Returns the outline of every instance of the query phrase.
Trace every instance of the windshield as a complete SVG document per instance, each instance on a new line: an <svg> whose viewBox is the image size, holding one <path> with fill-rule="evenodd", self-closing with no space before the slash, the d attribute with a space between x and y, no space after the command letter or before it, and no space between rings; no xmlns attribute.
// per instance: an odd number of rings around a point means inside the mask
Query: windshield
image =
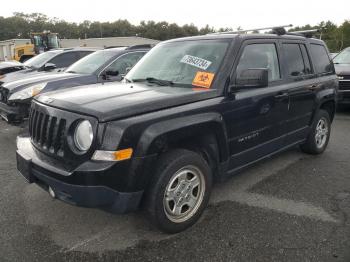
<svg viewBox="0 0 350 262"><path fill-rule="evenodd" d="M48 35L48 47L51 49L55 49L59 47L58 44L58 39L57 35Z"/></svg>
<svg viewBox="0 0 350 262"><path fill-rule="evenodd" d="M30 59L25 62L24 61L24 65L30 67L39 68L43 66L45 64L58 53L54 52L46 52L41 54L40 54Z"/></svg>
<svg viewBox="0 0 350 262"><path fill-rule="evenodd" d="M198 40L194 41L190 41L172 42L158 45L145 55L126 76L126 81L138 82L141 81L146 81L162 85L171 85L183 87L191 87L195 86L205 88L210 88L215 75L219 68L224 57L229 44L229 40Z"/></svg>
<svg viewBox="0 0 350 262"><path fill-rule="evenodd" d="M348 48L344 50L336 56L333 60L334 63L337 64L350 64L350 48Z"/></svg>
<svg viewBox="0 0 350 262"><path fill-rule="evenodd" d="M117 54L114 52L103 50L100 51L98 51L86 56L70 66L66 71L67 72L82 74L93 74L102 66L108 61L109 61Z"/></svg>

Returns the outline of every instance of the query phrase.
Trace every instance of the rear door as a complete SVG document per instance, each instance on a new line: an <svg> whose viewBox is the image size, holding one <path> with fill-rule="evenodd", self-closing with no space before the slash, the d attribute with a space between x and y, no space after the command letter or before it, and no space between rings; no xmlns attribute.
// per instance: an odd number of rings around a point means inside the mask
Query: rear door
<svg viewBox="0 0 350 262"><path fill-rule="evenodd" d="M307 50L305 42L300 41L283 41L282 44L284 66L283 71L289 87L288 93L290 97L289 112L287 116L288 120L286 127L287 128L288 136L286 142L288 145L299 141L305 138L308 133L310 123L315 106L316 100L316 96L317 84L315 84L315 76L312 67L311 68L310 56Z"/></svg>

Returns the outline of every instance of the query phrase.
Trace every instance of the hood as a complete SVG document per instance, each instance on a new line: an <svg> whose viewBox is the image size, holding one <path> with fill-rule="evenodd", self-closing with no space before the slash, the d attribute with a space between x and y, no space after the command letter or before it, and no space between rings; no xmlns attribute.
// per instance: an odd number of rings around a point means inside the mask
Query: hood
<svg viewBox="0 0 350 262"><path fill-rule="evenodd" d="M346 75L350 76L350 64L335 64L334 67L335 65L335 70L337 75L345 76Z"/></svg>
<svg viewBox="0 0 350 262"><path fill-rule="evenodd" d="M16 61L7 61L5 62L0 62L0 69L15 67L23 66L23 67L25 66L21 63Z"/></svg>
<svg viewBox="0 0 350 262"><path fill-rule="evenodd" d="M0 80L0 84L7 83L21 79L25 77L35 75L40 73L36 70L31 68L25 68L25 69L18 71L6 74L5 77L4 77Z"/></svg>
<svg viewBox="0 0 350 262"><path fill-rule="evenodd" d="M24 77L19 80L12 81L7 83L3 83L5 84L1 85L10 91L10 93L14 93L22 90L29 86L40 83L57 80L63 79L67 79L72 78L77 76L76 74L66 73L39 73L35 74L28 74Z"/></svg>
<svg viewBox="0 0 350 262"><path fill-rule="evenodd" d="M146 113L154 111L206 99L218 96L216 90L205 90L195 91L190 88L186 88L159 86L143 83L110 83L106 84L98 84L85 86L75 87L56 92L51 92L40 95L34 99L44 104L65 110L96 117L100 122L104 122Z"/></svg>

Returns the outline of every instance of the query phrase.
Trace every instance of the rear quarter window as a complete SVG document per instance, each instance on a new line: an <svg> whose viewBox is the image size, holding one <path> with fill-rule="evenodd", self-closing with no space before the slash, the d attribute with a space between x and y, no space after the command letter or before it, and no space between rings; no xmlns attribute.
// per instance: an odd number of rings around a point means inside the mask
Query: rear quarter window
<svg viewBox="0 0 350 262"><path fill-rule="evenodd" d="M310 51L315 71L319 74L333 73L334 72L334 68L328 55L328 53L326 49L323 45L315 44L311 44L310 47Z"/></svg>

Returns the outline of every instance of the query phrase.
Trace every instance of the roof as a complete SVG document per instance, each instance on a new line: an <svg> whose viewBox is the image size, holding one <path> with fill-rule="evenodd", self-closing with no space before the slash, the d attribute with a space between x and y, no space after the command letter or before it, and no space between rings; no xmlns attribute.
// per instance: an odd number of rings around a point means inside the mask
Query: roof
<svg viewBox="0 0 350 262"><path fill-rule="evenodd" d="M141 50L149 50L155 45L145 44L143 45L139 45L119 47L107 47L104 49L102 50L118 52L123 51Z"/></svg>
<svg viewBox="0 0 350 262"><path fill-rule="evenodd" d="M296 40L300 40L314 42L323 43L323 41L318 39L312 38L308 38L303 36L290 34L279 35L275 34L233 34L226 33L222 34L210 34L198 36L187 37L169 40L164 42L190 41L188 40L201 40L222 39L232 39L232 40L236 38L245 39L281 39Z"/></svg>
<svg viewBox="0 0 350 262"><path fill-rule="evenodd" d="M102 49L97 47L96 48L84 47L73 47L71 48L59 48L50 50L47 52L57 52L74 51L89 51L94 52Z"/></svg>

